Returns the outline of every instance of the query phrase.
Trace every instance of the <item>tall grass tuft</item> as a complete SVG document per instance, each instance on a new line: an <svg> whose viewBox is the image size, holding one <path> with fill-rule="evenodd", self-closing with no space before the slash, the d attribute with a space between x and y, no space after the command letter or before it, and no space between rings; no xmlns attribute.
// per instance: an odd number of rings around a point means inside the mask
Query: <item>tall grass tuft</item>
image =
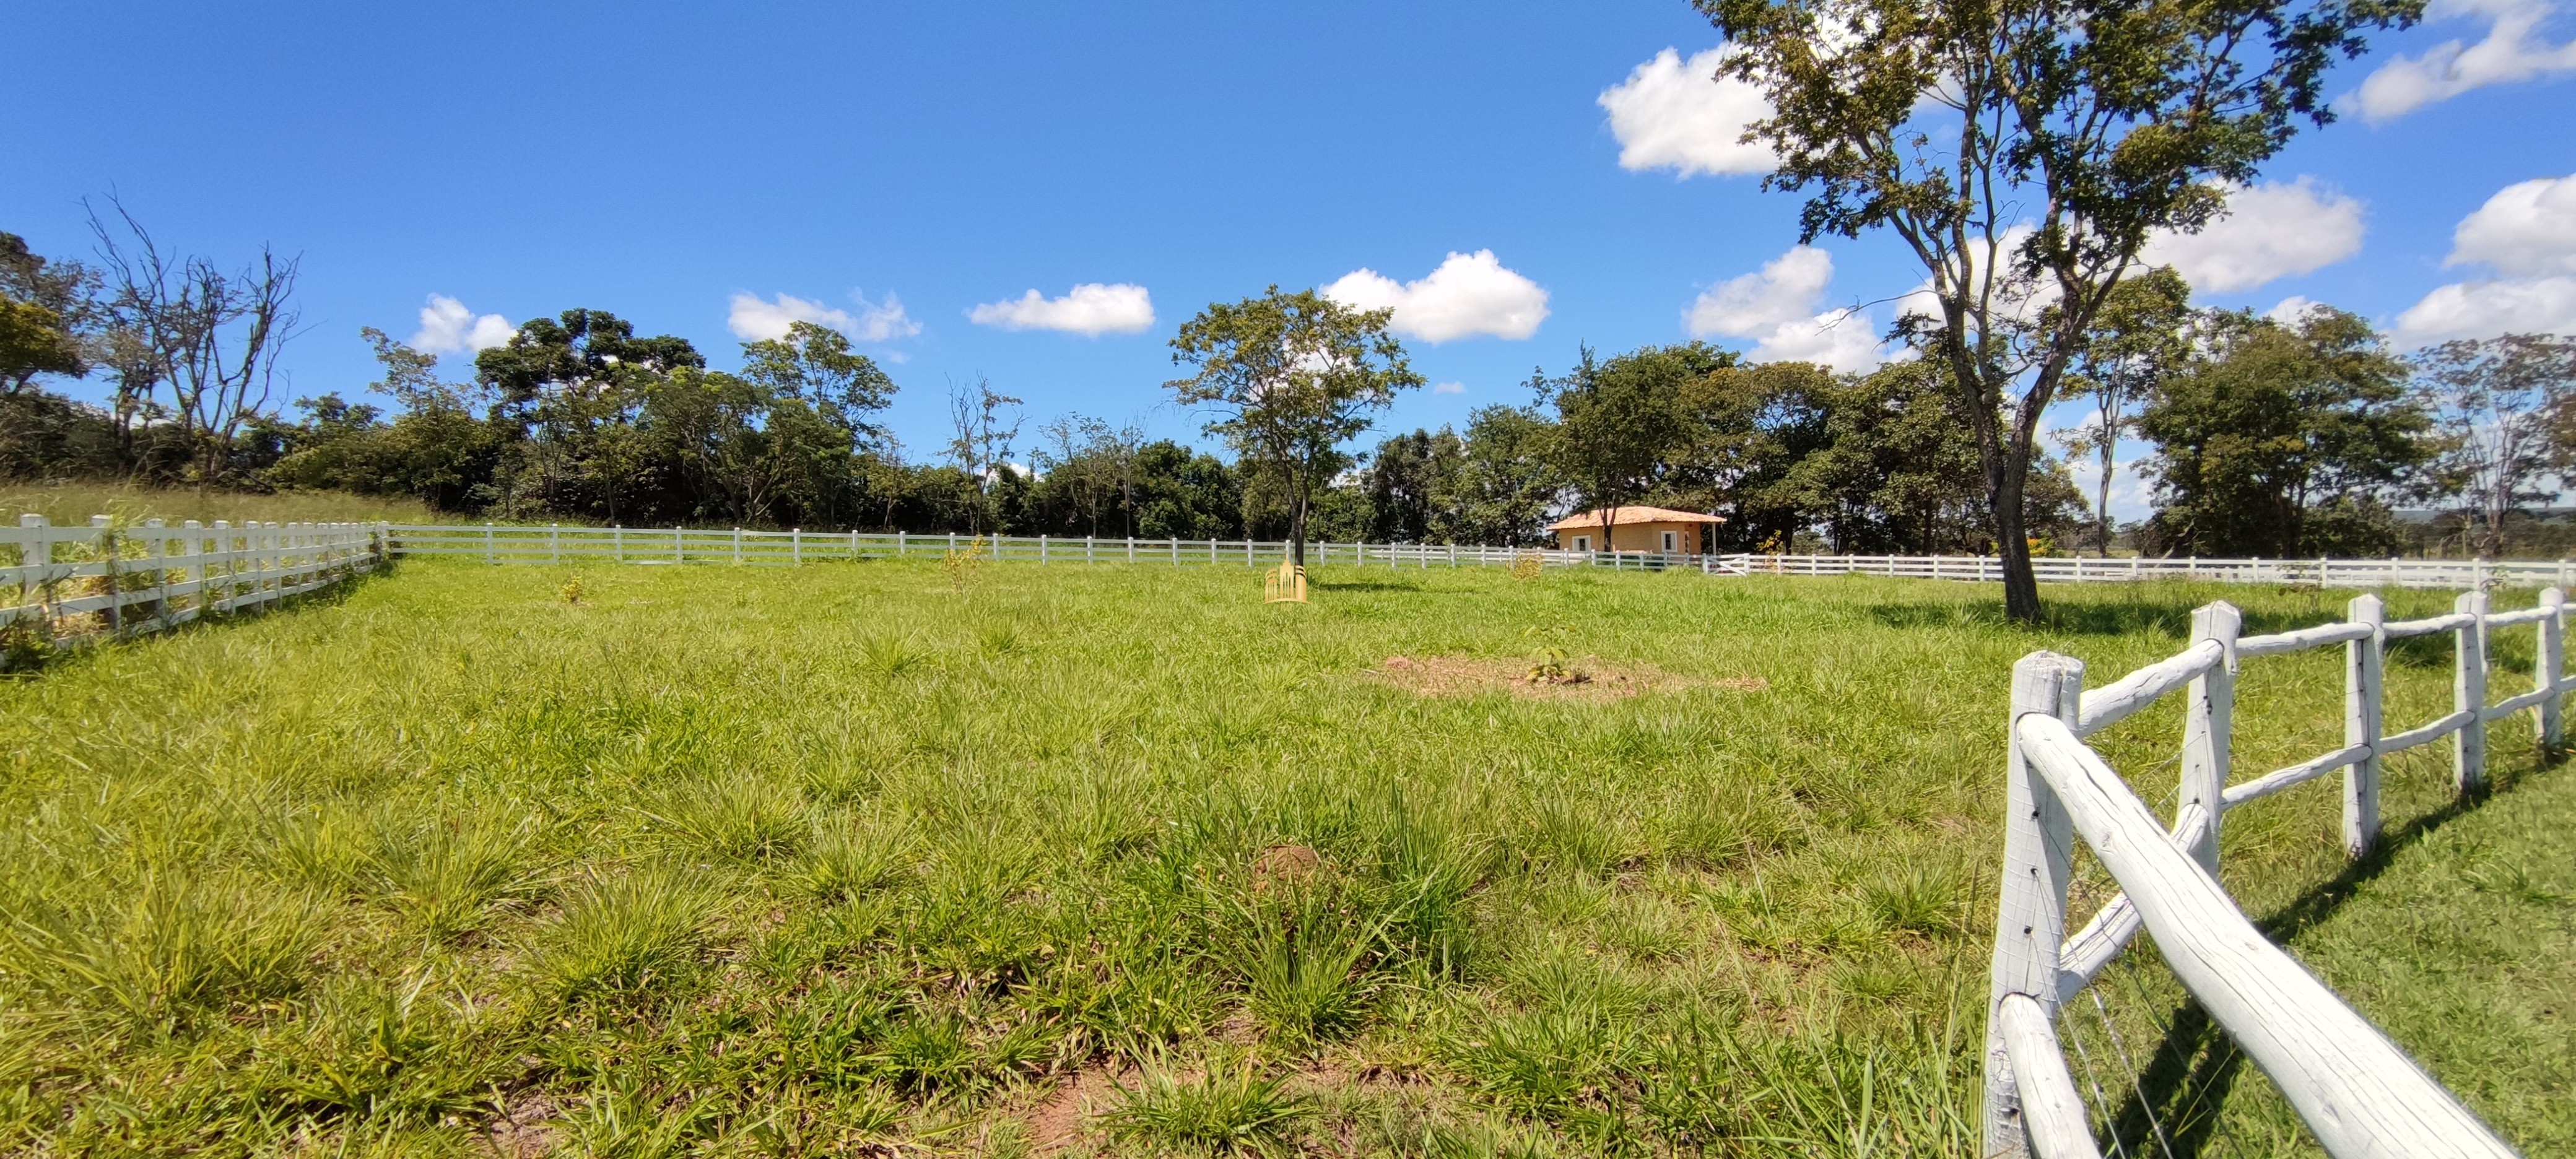
<svg viewBox="0 0 2576 1159"><path fill-rule="evenodd" d="M647 818L679 838L688 849L711 857L754 864L791 857L811 833L804 803L798 792L755 775L687 780L660 791L645 811Z"/></svg>
<svg viewBox="0 0 2576 1159"><path fill-rule="evenodd" d="M1285 1076L1264 1075L1248 1053L1230 1063L1210 1059L1200 1073L1185 1076L1162 1065L1147 1065L1138 1084L1104 1115L1102 1123L1111 1139L1140 1153L1200 1156L1275 1156L1291 1154L1296 1126L1313 1112L1308 1099L1288 1091Z"/></svg>
<svg viewBox="0 0 2576 1159"><path fill-rule="evenodd" d="M387 904L430 938L442 940L479 928L493 903L530 897L542 887L542 877L523 864L530 831L478 820L448 825L434 824L407 838L389 841L373 861L372 874L380 881Z"/></svg>
<svg viewBox="0 0 2576 1159"><path fill-rule="evenodd" d="M1256 931L1256 946L1244 970L1250 1010L1276 1035L1293 1047L1311 1047L1340 1038L1358 1027L1375 986L1362 967L1377 946L1384 922L1368 927L1336 898L1330 881L1309 881L1259 895L1249 908Z"/></svg>
<svg viewBox="0 0 2576 1159"><path fill-rule="evenodd" d="M590 876L575 882L564 894L562 915L529 954L531 969L551 993L566 1000L592 996L630 998L683 984L693 975L715 899L673 868L643 865L624 873Z"/></svg>
<svg viewBox="0 0 2576 1159"><path fill-rule="evenodd" d="M321 931L316 908L300 893L266 889L231 877L202 879L171 871L152 871L132 885L69 906L32 908L0 930L0 974L15 974L83 1008L122 1020L131 1027L171 1033L238 1006L290 994L302 985Z"/></svg>
<svg viewBox="0 0 2576 1159"><path fill-rule="evenodd" d="M818 817L795 868L794 879L811 898L835 902L880 888L908 874L918 848L917 830L909 816L888 820L875 817Z"/></svg>

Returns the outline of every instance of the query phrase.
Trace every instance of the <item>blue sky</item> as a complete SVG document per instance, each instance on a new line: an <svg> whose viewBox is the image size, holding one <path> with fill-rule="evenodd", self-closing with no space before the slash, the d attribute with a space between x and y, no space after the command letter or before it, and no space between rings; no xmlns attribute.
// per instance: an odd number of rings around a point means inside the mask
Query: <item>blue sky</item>
<svg viewBox="0 0 2576 1159"><path fill-rule="evenodd" d="M293 394L357 393L372 376L360 325L463 347L528 317L587 305L687 339L730 366L740 331L816 312L866 339L903 386L892 423L918 458L943 442L945 386L980 373L1026 401L1031 426L1071 409L1193 438L1199 420L1164 403L1170 333L1201 306L1281 283L1397 305L1421 370L1447 388L1408 396L1383 425L1459 423L1478 404L1521 401L1532 366L1562 369L1582 342L1609 351L1703 335L1739 349L1865 363L1867 328L1814 326L1814 316L1872 301L1871 328L1921 275L1884 235L1794 253L1796 198L1762 192L1718 126L1743 110L1690 61L1718 39L1684 2L1607 4L1005 5L27 5L12 14L13 114L0 129L0 224L49 255L89 256L81 199L116 192L169 244L233 262L265 242L303 257L305 332L289 350ZM2547 0L2456 3L2336 76L2351 116L2292 145L2241 204L2235 228L2174 251L2210 302L2268 308L2294 296L2353 308L2414 339L2505 329L2576 328L2576 182L2545 184L2576 171L2576 55ZM443 326L424 320L433 294L458 302Z"/></svg>

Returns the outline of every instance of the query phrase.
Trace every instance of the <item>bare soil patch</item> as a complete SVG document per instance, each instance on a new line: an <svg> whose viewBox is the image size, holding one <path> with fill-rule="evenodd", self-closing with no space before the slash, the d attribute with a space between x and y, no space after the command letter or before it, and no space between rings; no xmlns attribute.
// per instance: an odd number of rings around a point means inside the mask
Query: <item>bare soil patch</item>
<svg viewBox="0 0 2576 1159"><path fill-rule="evenodd" d="M1484 659L1458 656L1410 657L1397 655L1367 672L1367 678L1429 696L1460 696L1502 690L1526 699L1600 701L1622 699L1646 692L1702 687L1749 692L1768 690L1768 681L1751 675L1710 678L1683 677L1644 663L1609 664L1594 656L1563 662L1563 675L1532 677L1539 662L1524 658Z"/></svg>

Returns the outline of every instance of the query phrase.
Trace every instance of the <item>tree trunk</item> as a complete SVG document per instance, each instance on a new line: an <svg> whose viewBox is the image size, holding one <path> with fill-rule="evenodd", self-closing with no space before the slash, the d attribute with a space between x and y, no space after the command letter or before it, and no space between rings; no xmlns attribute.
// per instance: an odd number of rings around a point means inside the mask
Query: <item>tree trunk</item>
<svg viewBox="0 0 2576 1159"><path fill-rule="evenodd" d="M1989 479L1989 500L1997 536L1998 555L2002 566L2006 617L2017 622L2036 623L2042 614L2025 526L2023 500L2027 476L2027 453L2017 448L2006 448L2000 458L2005 468L2002 478Z"/></svg>
<svg viewBox="0 0 2576 1159"><path fill-rule="evenodd" d="M1304 554L1308 508L1308 488L1301 486L1295 504L1292 509L1292 523L1290 531L1292 561L1301 571L1306 563Z"/></svg>
<svg viewBox="0 0 2576 1159"><path fill-rule="evenodd" d="M2098 490L2097 506L2099 551L2099 558L2109 559L2112 536L2112 520L2108 510L2108 500L2114 466L2112 445L2107 436L2101 456L2101 475Z"/></svg>

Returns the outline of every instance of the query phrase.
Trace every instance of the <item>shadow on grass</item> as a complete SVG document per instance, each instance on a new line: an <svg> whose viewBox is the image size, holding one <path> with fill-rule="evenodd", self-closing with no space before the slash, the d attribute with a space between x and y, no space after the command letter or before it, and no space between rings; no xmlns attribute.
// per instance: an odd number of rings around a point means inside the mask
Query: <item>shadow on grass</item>
<svg viewBox="0 0 2576 1159"><path fill-rule="evenodd" d="M28 647L13 639L0 641L0 680L32 680L71 664L103 653L107 649L181 636L259 617L302 609L334 607L349 601L364 583L393 576L398 564L390 557L364 572L353 572L318 589L274 599L237 611L204 613L174 625L140 627L128 633L95 638L76 646L57 646L48 637ZM148 625L153 618L139 615L136 619Z"/></svg>
<svg viewBox="0 0 2576 1159"><path fill-rule="evenodd" d="M1314 590L1331 591L1388 591L1423 592L1429 590L1417 581L1360 579L1356 580L1324 581L1310 579L1309 587Z"/></svg>
<svg viewBox="0 0 2576 1159"><path fill-rule="evenodd" d="M2234 1152L2217 1141L2219 1115L2249 1061L2226 1032L2197 1002L2187 1001L2176 1007L2164 1022L2166 1033L2137 1073L2137 1083L2112 1119L2114 1145L2133 1155L2168 1153L2176 1159ZM2516 777L2484 792L2460 798L2385 832L2371 851L2255 922L2266 938L2279 945L2327 918L2358 893L2360 886L2384 873L2400 854L2497 795L2511 792L2521 778ZM2543 763L2536 772L2558 767L2564 756Z"/></svg>
<svg viewBox="0 0 2576 1159"><path fill-rule="evenodd" d="M2151 631L2178 638L2187 636L2193 611L2207 602L2167 597L2079 601L2060 598L2045 603L2037 631L2060 634L2117 636ZM1885 603L1869 605L1866 612L1877 621L1892 628L1969 627L2008 629L2019 627L2006 617L2000 602L1979 601L1959 603ZM2321 610L2314 613L2246 611L2243 634L2252 635L2283 631L2340 619L2339 611Z"/></svg>

